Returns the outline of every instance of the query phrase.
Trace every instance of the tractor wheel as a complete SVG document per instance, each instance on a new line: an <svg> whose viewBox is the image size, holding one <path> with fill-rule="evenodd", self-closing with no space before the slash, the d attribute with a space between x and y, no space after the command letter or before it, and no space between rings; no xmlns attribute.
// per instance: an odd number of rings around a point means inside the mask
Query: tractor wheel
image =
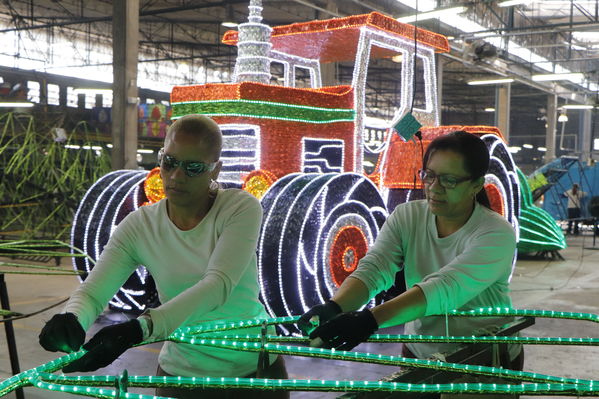
<svg viewBox="0 0 599 399"><path fill-rule="evenodd" d="M145 200L145 195L143 191L143 183L148 171L140 171L120 170L109 173L98 180L85 194L74 217L71 237L72 245L88 255L96 262L115 227L131 212L138 208ZM112 308L138 313L144 310L147 305L156 302L156 290L152 279L143 266L140 266L123 285L109 303ZM76 269L85 273L81 277L81 281L85 279L93 267L93 262L86 258L76 257L73 262Z"/></svg>
<svg viewBox="0 0 599 399"><path fill-rule="evenodd" d="M283 316L300 315L316 304L322 303L333 295L334 291L357 266L359 259L364 256L374 241L387 215L384 203L373 183L364 176L352 173L330 174L290 174L276 181L263 198L264 217L258 249L258 264L262 299L271 316ZM284 333L297 333L293 327L289 330L282 328Z"/></svg>

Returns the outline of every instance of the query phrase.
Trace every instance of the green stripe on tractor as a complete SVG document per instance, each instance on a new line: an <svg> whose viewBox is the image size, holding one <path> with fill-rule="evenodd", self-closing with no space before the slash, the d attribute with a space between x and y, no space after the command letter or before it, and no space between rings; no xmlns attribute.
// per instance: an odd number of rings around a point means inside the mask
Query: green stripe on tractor
<svg viewBox="0 0 599 399"><path fill-rule="evenodd" d="M172 119L176 119L189 114L201 114L209 116L236 116L251 117L263 119L270 119L294 121L319 124L337 122L354 122L355 118L355 111L352 109L340 109L316 107L297 105L282 103L261 101L245 100L215 100L211 101L196 101L172 103L173 113Z"/></svg>

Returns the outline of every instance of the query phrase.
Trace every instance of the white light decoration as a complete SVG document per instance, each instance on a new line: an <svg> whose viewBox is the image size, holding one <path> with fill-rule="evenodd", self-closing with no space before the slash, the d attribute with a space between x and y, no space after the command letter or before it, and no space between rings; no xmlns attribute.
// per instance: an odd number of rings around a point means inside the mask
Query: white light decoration
<svg viewBox="0 0 599 399"><path fill-rule="evenodd" d="M264 217L258 248L258 265L262 299L270 314L287 315L299 314L330 297L335 287L333 273L343 277L346 273L338 268L332 271L331 257L335 255L334 248L340 257L352 251L341 242L335 242L338 233L350 228L352 234L363 235L367 246L372 244L387 214L384 204L372 182L364 176L351 173L303 174L299 173L285 176L274 183L263 197ZM285 333L297 332L286 328Z"/></svg>
<svg viewBox="0 0 599 399"><path fill-rule="evenodd" d="M71 241L75 247L80 248L95 260L97 260L114 229L124 216L138 207L141 199L139 195L139 186L143 183L148 171L113 171L99 179L86 193L80 203L75 215L71 232ZM130 279L109 302L112 307L128 310L141 311L145 309L147 302L155 297L155 292L146 292L147 272L144 267L139 267L135 272L136 279ZM77 270L89 273L94 265L86 258L73 258L73 264ZM79 278L85 279L86 275Z"/></svg>
<svg viewBox="0 0 599 399"><path fill-rule="evenodd" d="M320 64L319 60L315 59L310 59L289 54L274 50L271 49L269 55L271 59L271 62L278 62L284 65L284 85L287 87L296 87L296 76L295 72L296 68L300 68L308 70L310 74L310 80L311 88L318 88L322 87Z"/></svg>
<svg viewBox="0 0 599 399"><path fill-rule="evenodd" d="M258 273L262 300L271 316L289 316L301 314L311 307L328 299L376 238L388 214L385 204L392 198L391 188L383 186L384 177L381 172L378 187L362 173L363 151L380 152L379 165L387 163L392 135L383 128L392 126L412 109L430 125L437 126L439 122L437 99L434 48L373 26L362 26L359 31L352 84L354 99L354 109L349 117L338 120L351 123L355 112L353 150L350 154L341 135L319 135L312 130L303 135L297 148L283 148L283 152L301 151L299 170L278 178L268 189L261 199L264 215L258 245ZM215 114L229 121L238 119L238 123L220 124L223 135L221 182L238 186L247 173L263 169L263 157L274 154L261 154L261 145L269 141L261 134L273 134L268 128L269 120L282 120L293 123L335 123L336 119L291 117L290 112L347 112L345 108L336 109L286 103L279 114L260 114L262 108L280 104L264 100L238 99L238 103L258 109L256 115L250 112ZM140 184L144 176L121 171L103 177L86 194L75 216L73 240L80 242L83 235L85 246L97 257L122 216L134 210L146 200ZM260 1L251 1L250 23L240 25L239 50L234 80L259 82L270 88L270 61L283 64L285 86L295 87L295 68L304 68L310 72L311 87L321 87L319 61L271 50L269 40L270 28L260 23ZM367 133L365 127L372 127L365 117L366 74L373 45L402 56L400 105L386 126L377 126ZM507 218L517 232L519 227L520 195L518 176L508 148L498 136L489 134L481 137L490 151L491 167L485 180L497 188ZM144 288L150 278L144 267L136 271L137 286L123 286L110 304L115 307L142 309L149 294ZM422 65L425 99L424 108L413 108L413 82L416 60ZM408 190L402 201L418 199L423 190ZM354 173L343 173L346 157L351 157ZM294 328L280 327L285 333L298 333ZM259 120L256 124L246 123L248 119ZM212 102L229 101L215 98ZM189 101L177 104L193 104Z"/></svg>
<svg viewBox="0 0 599 399"><path fill-rule="evenodd" d="M252 171L260 169L261 162L260 141L261 134L259 125L243 124L221 124L220 126L223 137L223 145L220 160L224 163L219 176L219 182L236 184L240 186L242 182L242 176L247 174Z"/></svg>
<svg viewBox="0 0 599 399"><path fill-rule="evenodd" d="M238 48L238 55L234 71L234 81L238 82L247 81L259 82L269 84L271 75L270 72L270 62L269 53L272 46L270 42L270 37L272 28L262 23L262 0L250 0L249 13L249 22L240 24L238 29L239 33Z"/></svg>
<svg viewBox="0 0 599 399"><path fill-rule="evenodd" d="M489 149L490 159L489 171L485 177L485 182L494 186L499 190L505 212L504 216L512 226L516 234L516 241L520 240L520 225L519 221L521 200L520 195L520 185L517 173L517 168L512 158L510 149L506 145L500 138L492 134L488 134L481 137ZM515 269L516 257L514 254L511 273L509 279L510 281Z"/></svg>
<svg viewBox="0 0 599 399"><path fill-rule="evenodd" d="M301 171L307 173L316 173L343 172L343 167L345 159L344 148L344 140L330 139L310 138L304 137L302 140L302 160Z"/></svg>
<svg viewBox="0 0 599 399"><path fill-rule="evenodd" d="M395 125L412 107L413 87L412 83L415 66L415 56L420 57L423 62L425 94L425 109L415 109L421 113L430 115L433 126L438 126L439 122L438 110L436 106L437 100L434 49L423 43L414 46L414 42L399 35L394 35L362 26L356 54L352 83L354 90L354 102L356 111L355 134L354 148L358 150L354 157L354 170L362 170L363 155L362 150L362 139L364 127L365 99L366 92L365 87L367 81L366 77L371 48L375 46L392 50L402 54L403 62L401 72L401 82L400 105L391 122L391 126ZM390 140L391 135L386 139ZM417 52L413 53L415 48Z"/></svg>

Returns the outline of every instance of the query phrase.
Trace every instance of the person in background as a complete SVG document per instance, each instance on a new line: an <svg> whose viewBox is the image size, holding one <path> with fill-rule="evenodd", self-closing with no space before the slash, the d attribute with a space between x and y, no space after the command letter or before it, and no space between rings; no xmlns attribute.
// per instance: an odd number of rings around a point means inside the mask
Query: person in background
<svg viewBox="0 0 599 399"><path fill-rule="evenodd" d="M166 198L152 205L141 207L127 216L117 227L88 277L70 298L63 313L55 315L43 328L39 336L40 343L46 350L70 352L79 350L85 340L85 332L101 313L108 301L140 264L147 268L155 280L161 305L127 322L104 327L83 346L89 352L64 368L63 372L92 371L110 364L127 349L146 340L165 339L177 328L209 322L269 318L258 297L259 287L257 276L256 246L261 224L262 209L258 200L240 189L220 189L216 181L222 165L220 158L222 138L218 125L208 117L190 114L177 120L168 130L163 147L159 154L160 170ZM271 355L264 369L258 370L258 354L166 341L160 353L157 374L161 376L218 377L255 377L259 371L261 377L287 378L283 357ZM156 390L156 395L180 398L289 398L286 391L271 391L180 389L164 387ZM260 333L260 327L243 333Z"/></svg>
<svg viewBox="0 0 599 399"><path fill-rule="evenodd" d="M469 310L484 307L511 307L509 285L516 245L516 236L512 226L500 215L488 208L489 202L483 187L489 163L489 155L483 140L464 131L457 131L432 140L426 151L420 176L424 184L425 200L413 201L398 205L386 221L372 247L360 261L357 270L347 278L329 301L313 307L300 318L298 325L315 343L330 348L349 350L365 340L379 328L405 324L405 334L464 336L483 330L489 331L510 322L514 318L476 318L444 317L446 313L454 309ZM370 309L358 310L378 293L391 287L402 263L404 267L407 290L393 299ZM458 344L444 343L412 343L403 346L403 357L427 358L436 353L448 353L458 348ZM522 370L524 356L521 345L509 345L505 353L501 353L501 366L513 369Z"/></svg>
<svg viewBox="0 0 599 399"><path fill-rule="evenodd" d="M563 194L568 200L567 204L568 220L567 234L572 234L572 226L574 226L574 235L579 235L579 220L581 216L581 207L583 198L586 196L586 192L582 191L578 183L573 183L572 188L563 193Z"/></svg>

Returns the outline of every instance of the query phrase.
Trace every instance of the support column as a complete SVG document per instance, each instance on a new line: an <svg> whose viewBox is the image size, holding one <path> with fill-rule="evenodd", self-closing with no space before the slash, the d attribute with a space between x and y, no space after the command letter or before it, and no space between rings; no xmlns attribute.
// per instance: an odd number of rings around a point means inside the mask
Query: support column
<svg viewBox="0 0 599 399"><path fill-rule="evenodd" d="M496 86L495 101L495 125L499 128L503 135L507 144L509 144L510 126L510 102L511 84L507 83Z"/></svg>
<svg viewBox="0 0 599 399"><path fill-rule="evenodd" d="M67 86L61 84L59 87L59 106L66 109L67 105L68 98L67 93Z"/></svg>
<svg viewBox="0 0 599 399"><path fill-rule="evenodd" d="M439 119L439 125L443 125L442 118L442 110L443 88L443 75L444 59L441 54L435 54L436 59L437 77L436 75L437 85L437 102L436 106L438 111Z"/></svg>
<svg viewBox="0 0 599 399"><path fill-rule="evenodd" d="M547 97L546 134L545 146L547 150L544 156L544 162L548 163L556 158L555 144L556 140L557 116L557 95L553 94L547 95Z"/></svg>
<svg viewBox="0 0 599 399"><path fill-rule="evenodd" d="M581 148L580 146L581 154L581 160L584 164L588 164L591 155L592 143L592 110L588 109L583 109L585 110L581 110L580 120L581 132Z"/></svg>
<svg viewBox="0 0 599 399"><path fill-rule="evenodd" d="M112 117L112 138L113 142L112 155L112 169L137 169L136 153L137 145L137 75L139 16L139 0L113 0L113 94Z"/></svg>

